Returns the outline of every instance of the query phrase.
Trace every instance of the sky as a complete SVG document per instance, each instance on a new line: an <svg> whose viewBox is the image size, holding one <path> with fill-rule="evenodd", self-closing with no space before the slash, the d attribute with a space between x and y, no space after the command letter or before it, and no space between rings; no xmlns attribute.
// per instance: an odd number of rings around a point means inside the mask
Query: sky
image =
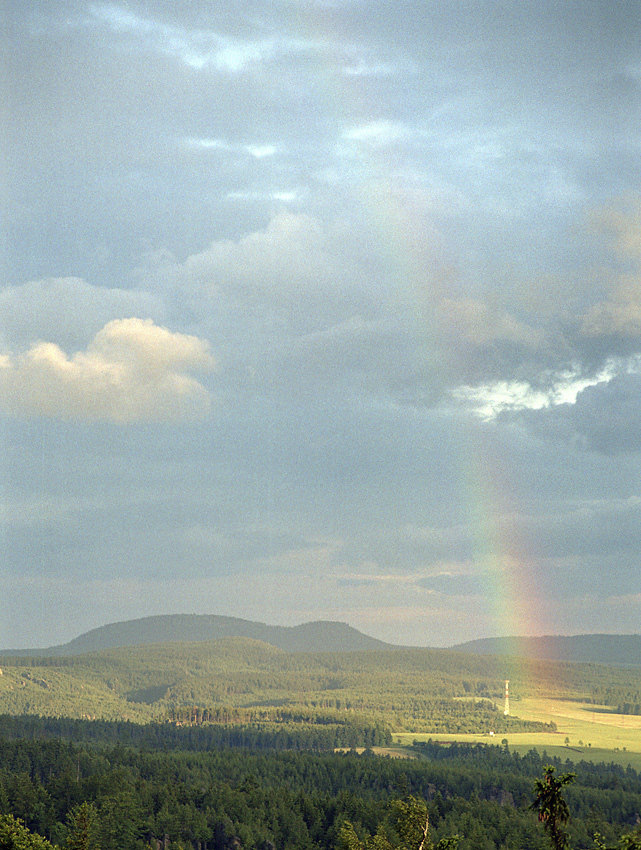
<svg viewBox="0 0 641 850"><path fill-rule="evenodd" d="M635 0L244 0L233 4L211 0L5 0L3 7L3 231L0 268L0 584L0 648L48 647L110 622L169 613L219 614L283 625L333 619L395 644L441 647L484 636L641 632L641 5Z"/></svg>

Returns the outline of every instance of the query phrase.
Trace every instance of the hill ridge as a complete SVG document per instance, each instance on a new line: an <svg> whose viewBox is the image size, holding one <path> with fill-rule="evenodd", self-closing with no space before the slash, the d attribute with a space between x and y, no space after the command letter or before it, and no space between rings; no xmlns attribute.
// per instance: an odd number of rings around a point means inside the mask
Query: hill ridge
<svg viewBox="0 0 641 850"><path fill-rule="evenodd" d="M224 615L194 614L163 614L106 624L83 633L67 643L46 648L14 649L0 650L0 657L50 657L81 654L120 647L179 641L188 642L200 642L226 637L245 637L258 640L289 652L356 651L394 649L393 645L369 636L343 622L323 620L314 621L292 626L278 626Z"/></svg>
<svg viewBox="0 0 641 850"><path fill-rule="evenodd" d="M641 666L641 634L631 634L587 633L576 635L510 636L478 639L455 645L450 649L460 652L487 655L506 655L574 663L588 663L608 665L637 667Z"/></svg>

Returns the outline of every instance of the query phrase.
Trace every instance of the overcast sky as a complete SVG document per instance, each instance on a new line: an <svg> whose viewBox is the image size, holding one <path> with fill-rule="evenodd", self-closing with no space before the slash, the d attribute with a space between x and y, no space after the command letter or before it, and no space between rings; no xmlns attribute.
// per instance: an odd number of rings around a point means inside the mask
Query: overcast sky
<svg viewBox="0 0 641 850"><path fill-rule="evenodd" d="M438 646L490 635L641 632L641 5L635 0L240 0L6 1L5 9L4 228L0 290L1 648L52 645L109 622L161 613L221 614L285 625L330 618L395 643Z"/></svg>

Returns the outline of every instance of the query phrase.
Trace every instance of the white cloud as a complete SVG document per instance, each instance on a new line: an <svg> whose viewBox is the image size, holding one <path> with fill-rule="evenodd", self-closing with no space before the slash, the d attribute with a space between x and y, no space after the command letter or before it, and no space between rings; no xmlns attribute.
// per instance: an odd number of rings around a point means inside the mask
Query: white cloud
<svg viewBox="0 0 641 850"><path fill-rule="evenodd" d="M184 145L189 148L205 150L232 150L233 146L221 139L213 138L187 137L189 138L184 139Z"/></svg>
<svg viewBox="0 0 641 850"><path fill-rule="evenodd" d="M536 389L528 381L497 381L476 386L463 385L452 390L451 395L468 407L481 419L488 421L505 411L538 410L562 404L575 404L580 393L587 388L604 383L609 383L617 374L637 372L639 368L639 358L635 357L624 362L611 360L595 376L581 376L577 370L560 373L543 389Z"/></svg>
<svg viewBox="0 0 641 850"><path fill-rule="evenodd" d="M182 140L182 144L189 149L207 151L227 151L231 152L240 151L248 154L256 159L261 159L274 156L277 152L277 147L272 144L235 144L219 138L203 137L188 137Z"/></svg>
<svg viewBox="0 0 641 850"><path fill-rule="evenodd" d="M268 196L272 199L284 202L292 202L298 199L299 196L297 191L277 191L272 193Z"/></svg>
<svg viewBox="0 0 641 850"><path fill-rule="evenodd" d="M273 156L276 153L277 149L274 145L265 144L263 145L246 145L245 150L255 158L260 159Z"/></svg>
<svg viewBox="0 0 641 850"><path fill-rule="evenodd" d="M211 403L209 392L195 379L188 374L187 370L209 370L216 366L207 343L196 337L172 332L148 320L129 318L109 322L96 335L87 349L68 356L56 343L38 342L22 355L5 354L0 359L0 403L5 412L21 416L40 415L59 419L104 420L122 423L155 420L172 420L205 414Z"/></svg>
<svg viewBox="0 0 641 850"><path fill-rule="evenodd" d="M184 287L192 298L196 292L207 294L222 292L235 299L267 298L270 309L280 304L293 312L296 303L313 293L325 293L350 282L349 261L344 255L340 235L325 227L311 215L283 212L273 217L265 229L252 232L236 240L222 240L214 242L203 251L192 255L182 264L167 262L162 266L153 270L153 274L161 276L165 284ZM281 198L290 198L289 193L280 193ZM143 268L139 273L144 277L147 272Z"/></svg>

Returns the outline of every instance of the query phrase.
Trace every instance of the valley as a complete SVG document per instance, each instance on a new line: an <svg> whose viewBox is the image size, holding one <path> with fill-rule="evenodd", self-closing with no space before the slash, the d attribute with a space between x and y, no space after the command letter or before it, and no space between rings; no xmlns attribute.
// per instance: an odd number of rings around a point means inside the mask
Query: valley
<svg viewBox="0 0 641 850"><path fill-rule="evenodd" d="M28 655L26 650L0 658L0 714L155 724L250 726L261 729L335 729L337 741L345 736L345 728L362 730L348 736L352 744L368 745L374 738L362 729L385 729L389 740L406 747L414 740L452 740L497 743L507 738L510 748L522 753L531 747L564 757L599 759L607 752L620 764L641 763L641 669L633 666L573 663L545 658L521 658L455 650L398 647L374 641L341 623L314 623L288 629L229 618L179 615L172 617L154 617L94 630L43 656ZM582 652L590 645L598 658L629 642L586 640L584 635L577 644ZM511 711L507 718L503 712L504 678L510 679ZM309 652L307 640L336 650ZM168 634L186 639L153 643L158 636ZM249 636L259 634L276 642L271 643ZM132 645L115 645L128 638Z"/></svg>

